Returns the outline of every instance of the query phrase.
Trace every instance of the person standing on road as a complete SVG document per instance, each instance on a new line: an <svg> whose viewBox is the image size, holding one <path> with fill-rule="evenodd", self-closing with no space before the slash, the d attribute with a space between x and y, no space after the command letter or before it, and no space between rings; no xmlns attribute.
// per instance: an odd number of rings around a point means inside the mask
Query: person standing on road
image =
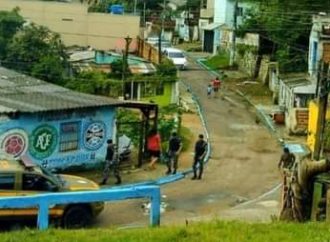
<svg viewBox="0 0 330 242"><path fill-rule="evenodd" d="M168 154L169 158L167 164L168 169L166 173L167 175L171 174L172 170L173 168L173 172L172 174L176 174L176 173L178 166L178 157L181 151L182 147L182 143L181 139L177 134L176 132L173 132L170 138L168 146Z"/></svg>
<svg viewBox="0 0 330 242"><path fill-rule="evenodd" d="M218 97L218 93L221 85L221 80L220 82L219 77L215 77L217 78L213 80L212 83L214 95L215 98Z"/></svg>
<svg viewBox="0 0 330 242"><path fill-rule="evenodd" d="M103 173L103 179L100 185L104 185L106 184L109 177L111 170L117 180L115 184L117 185L121 184L121 178L119 174L119 161L115 146L113 143L112 139L108 139L110 140L107 140L107 145L108 143L107 150L105 160L105 167Z"/></svg>
<svg viewBox="0 0 330 242"><path fill-rule="evenodd" d="M200 134L198 138L198 140L195 145L195 150L193 166L193 171L194 175L191 180L200 179L198 180L202 179L203 169L204 163L204 159L206 155L207 151L207 143L204 139L204 138L203 134ZM199 173L197 177L197 174L197 168L199 168Z"/></svg>
<svg viewBox="0 0 330 242"><path fill-rule="evenodd" d="M212 82L212 84L214 96L216 98L218 97L219 89L220 91L221 81L220 82L219 77L216 77Z"/></svg>
<svg viewBox="0 0 330 242"><path fill-rule="evenodd" d="M278 164L278 168L284 170L284 169L288 169L290 170L293 166L295 161L295 157L286 146L283 150L283 154L281 156L280 160Z"/></svg>
<svg viewBox="0 0 330 242"><path fill-rule="evenodd" d="M156 129L152 129L147 139L147 146L148 152L150 156L150 162L148 166L149 169L152 170L156 169L156 163L160 157L161 151L161 138Z"/></svg>
<svg viewBox="0 0 330 242"><path fill-rule="evenodd" d="M212 90L213 89L211 84L209 84L207 88L207 97L210 98L211 98Z"/></svg>

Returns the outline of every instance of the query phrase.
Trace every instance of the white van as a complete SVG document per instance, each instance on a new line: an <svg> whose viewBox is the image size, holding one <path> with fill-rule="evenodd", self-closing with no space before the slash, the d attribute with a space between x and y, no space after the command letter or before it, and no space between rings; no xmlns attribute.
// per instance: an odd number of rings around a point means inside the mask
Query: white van
<svg viewBox="0 0 330 242"><path fill-rule="evenodd" d="M164 52L164 55L169 59L173 61L174 65L180 69L186 69L188 65L188 62L184 54L181 50L173 48L166 48Z"/></svg>

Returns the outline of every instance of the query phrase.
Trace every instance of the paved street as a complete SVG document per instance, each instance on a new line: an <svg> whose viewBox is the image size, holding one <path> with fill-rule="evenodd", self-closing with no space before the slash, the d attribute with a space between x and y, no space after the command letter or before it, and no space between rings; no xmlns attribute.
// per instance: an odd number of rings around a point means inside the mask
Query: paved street
<svg viewBox="0 0 330 242"><path fill-rule="evenodd" d="M161 224L183 224L187 221L214 218L233 218L253 220L269 220L271 215L276 214L278 197L277 193L271 193L255 206L251 203L236 210L232 208L245 201L252 200L271 190L279 184L279 175L276 167L281 150L276 141L261 124L256 124L254 110L250 109L241 99L234 94L222 89L222 94L228 98L217 98L207 99L206 94L206 86L213 76L191 61L190 70L180 72L180 77L183 81L191 86L191 90L198 95L206 119L212 150L211 158L205 170L205 175L202 181L192 181L188 178L162 187L162 194L166 196L163 200L169 204L161 219ZM112 225L121 226L143 226L148 224L148 215L143 213L141 207L142 201L133 200L109 205L98 220L95 226L107 227ZM182 162L187 163L191 162L192 154L187 154L182 158ZM202 130L200 125L192 130L196 137Z"/></svg>

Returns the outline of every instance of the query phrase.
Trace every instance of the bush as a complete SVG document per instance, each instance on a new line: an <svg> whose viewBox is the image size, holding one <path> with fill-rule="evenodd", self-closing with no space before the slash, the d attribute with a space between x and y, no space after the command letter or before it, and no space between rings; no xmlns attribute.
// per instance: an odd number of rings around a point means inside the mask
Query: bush
<svg viewBox="0 0 330 242"><path fill-rule="evenodd" d="M203 63L213 70L217 70L226 68L229 66L230 56L229 58L229 53L225 52L226 51L221 51L216 55L210 58L205 61L203 61Z"/></svg>
<svg viewBox="0 0 330 242"><path fill-rule="evenodd" d="M177 74L177 70L173 62L166 58L163 58L163 59L162 63L157 66L157 75L162 76L176 76Z"/></svg>

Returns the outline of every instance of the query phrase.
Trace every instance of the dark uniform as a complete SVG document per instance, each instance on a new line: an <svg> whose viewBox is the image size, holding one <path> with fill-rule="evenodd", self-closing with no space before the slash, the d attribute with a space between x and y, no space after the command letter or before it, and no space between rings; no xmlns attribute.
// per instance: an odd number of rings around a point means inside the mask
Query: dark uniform
<svg viewBox="0 0 330 242"><path fill-rule="evenodd" d="M106 184L107 181L112 170L113 174L117 180L118 181L114 184L121 184L121 178L119 172L119 162L118 155L115 148L114 144L110 143L108 143L107 151L105 159L105 165L103 173L103 179L101 183L99 184L103 185Z"/></svg>
<svg viewBox="0 0 330 242"><path fill-rule="evenodd" d="M168 154L169 158L167 164L168 170L166 173L166 174L170 174L172 171L172 167L173 169L173 173L171 174L176 174L176 173L178 166L178 158L179 154L178 153L180 152L182 144L180 137L179 137L175 134L170 138L169 143Z"/></svg>
<svg viewBox="0 0 330 242"><path fill-rule="evenodd" d="M284 151L282 155L281 156L278 166L279 168L288 169L292 168L292 167L294 164L295 160L295 156L291 153L290 152L287 148L284 148Z"/></svg>
<svg viewBox="0 0 330 242"><path fill-rule="evenodd" d="M195 145L195 153L194 158L193 169L194 175L192 179L200 179L202 178L203 170L204 160L207 150L207 142L203 140L203 136L200 135L198 140ZM197 165L199 169L199 173L197 178L197 176Z"/></svg>

